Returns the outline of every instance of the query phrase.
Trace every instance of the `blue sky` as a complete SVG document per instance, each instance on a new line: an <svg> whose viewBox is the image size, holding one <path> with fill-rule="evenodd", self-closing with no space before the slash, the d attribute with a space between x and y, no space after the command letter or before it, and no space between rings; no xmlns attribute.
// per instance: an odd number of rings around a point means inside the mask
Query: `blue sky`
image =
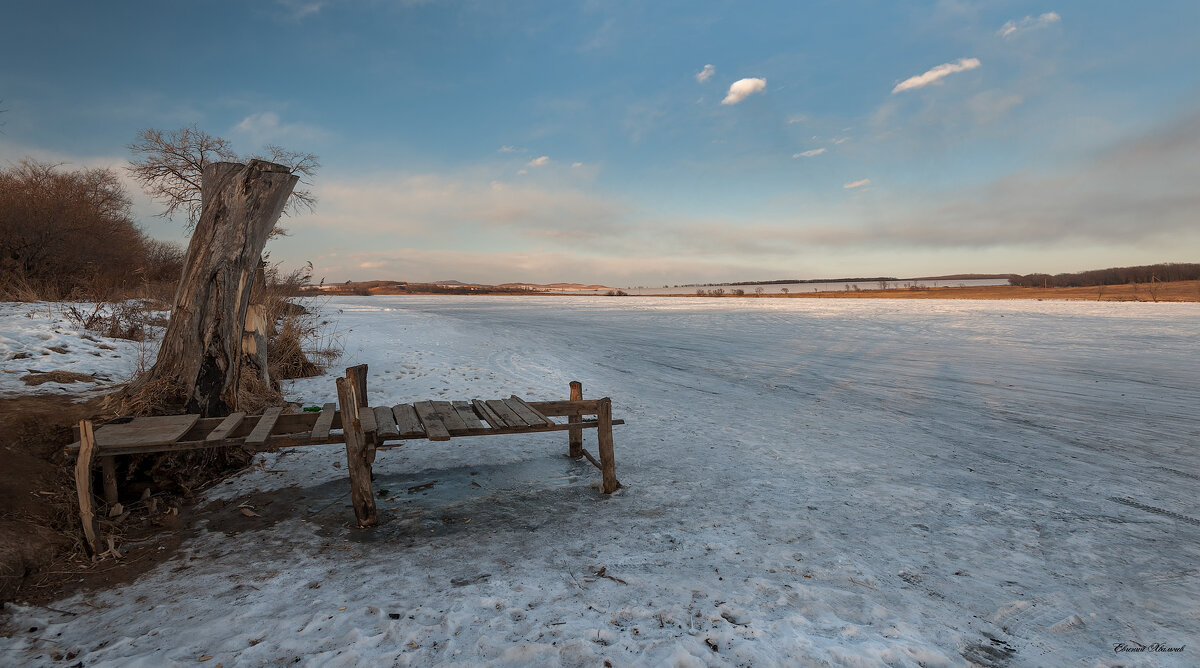
<svg viewBox="0 0 1200 668"><path fill-rule="evenodd" d="M96 3L47 1L10 6L0 27L0 165L30 157L87 166L124 164L138 129L198 125L249 153L270 142L321 156L317 211L283 221L293 236L270 242L271 258L295 265L310 259L327 280L573 281L621 286L733 280L889 275L902 277L967 272L1054 272L1165 261L1197 261L1200 249L1200 2L1057 2L491 2L292 0ZM184 221L163 220L131 180L139 223L159 238L185 239Z"/></svg>

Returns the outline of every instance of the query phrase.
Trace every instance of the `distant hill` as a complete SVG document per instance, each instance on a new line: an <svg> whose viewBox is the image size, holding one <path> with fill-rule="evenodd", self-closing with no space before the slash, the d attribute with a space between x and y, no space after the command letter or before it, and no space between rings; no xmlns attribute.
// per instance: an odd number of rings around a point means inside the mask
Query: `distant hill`
<svg viewBox="0 0 1200 668"><path fill-rule="evenodd" d="M903 280L927 280L931 281L942 280L972 280L995 279L1007 279L1013 274L955 274L949 275L926 277L921 277L906 279Z"/></svg>

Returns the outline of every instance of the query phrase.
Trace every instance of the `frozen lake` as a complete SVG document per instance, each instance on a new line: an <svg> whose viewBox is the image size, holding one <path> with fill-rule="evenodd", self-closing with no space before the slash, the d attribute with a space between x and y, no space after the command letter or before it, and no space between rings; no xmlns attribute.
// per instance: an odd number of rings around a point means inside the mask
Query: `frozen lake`
<svg viewBox="0 0 1200 668"><path fill-rule="evenodd" d="M51 607L84 612L76 618L24 607L9 613L0 653L21 663L49 662L47 647L74 648L85 665L191 663L206 655L213 665L474 665L967 665L1196 665L1200 660L1200 373L1198 304L856 300L743 300L557 297L373 297L337 299L324 306L347 345L341 367L368 362L371 404L518 394L530 400L565 399L569 380L582 380L586 396L614 399L617 475L625 487L609 498L590 487L600 476L589 464L568 460L564 433L416 443L378 454L375 489L388 489L378 530L354 531L340 446L302 449L276 455L201 498L236 501L209 513L208 530L189 541L180 556L121 590L75 596ZM288 396L311 404L335 400L332 376L293 382ZM251 504L263 516L262 526L225 531L238 502ZM1117 643L1185 647L1182 653L1120 653ZM595 453L595 432L587 431L584 446Z"/></svg>

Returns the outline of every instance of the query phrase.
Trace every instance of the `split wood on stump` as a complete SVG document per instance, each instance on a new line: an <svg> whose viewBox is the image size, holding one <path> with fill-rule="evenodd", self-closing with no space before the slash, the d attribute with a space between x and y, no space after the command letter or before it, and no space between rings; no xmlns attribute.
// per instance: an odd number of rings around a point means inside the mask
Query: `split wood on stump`
<svg viewBox="0 0 1200 668"><path fill-rule="evenodd" d="M371 465L368 459L366 437L361 426L355 382L348 378L338 378L336 382L346 446L347 465L350 481L352 503L358 527L362 528L375 526L378 522L371 482Z"/></svg>
<svg viewBox="0 0 1200 668"><path fill-rule="evenodd" d="M251 289L264 246L298 179L286 166L253 159L248 164L217 162L204 168L202 184L202 212L189 244L181 282L175 297L171 315L155 364L132 391L162 379L182 386L186 411L208 417L224 416L235 410L243 337Z"/></svg>
<svg viewBox="0 0 1200 668"><path fill-rule="evenodd" d="M346 368L346 379L353 387L355 393L356 407L370 411L368 405L366 381L368 365L362 364ZM377 441L375 433L367 441L367 459L369 465L373 465L376 455L376 449Z"/></svg>

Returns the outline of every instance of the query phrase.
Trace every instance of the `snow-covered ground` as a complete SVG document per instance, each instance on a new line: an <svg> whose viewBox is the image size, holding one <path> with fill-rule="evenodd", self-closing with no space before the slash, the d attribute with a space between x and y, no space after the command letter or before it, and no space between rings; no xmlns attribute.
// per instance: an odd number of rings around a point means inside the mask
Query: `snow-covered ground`
<svg viewBox="0 0 1200 668"><path fill-rule="evenodd" d="M78 327L66 313L73 306L85 315L93 312L94 304L24 303L0 302L0 398L32 394L65 394L85 396L110 389L111 385L128 381L149 354L151 363L158 346L152 342L146 345L130 340L108 338ZM22 381L23 377L54 371L68 371L93 376L94 380L77 380L73 382L45 382L31 386Z"/></svg>
<svg viewBox="0 0 1200 668"><path fill-rule="evenodd" d="M888 665L1200 665L1200 367L1200 304L639 298L372 297L339 299L326 305L349 346L341 366L368 362L371 404L518 394L532 400L564 398L570 379L582 380L586 396L614 399L617 474L625 488L606 498L591 464L565 459L565 433L414 443L378 454L375 490L388 490L376 530L353 530L343 453L338 445L282 452L203 496L234 501L174 558L123 588L74 596L46 609L16 607L7 614L0 663L52 663L50 651L75 652L84 665L247 665ZM288 396L311 404L334 400L332 376L292 383ZM234 531L220 518L244 501L263 516ZM1182 653L1114 651L1118 645L1182 647Z"/></svg>

